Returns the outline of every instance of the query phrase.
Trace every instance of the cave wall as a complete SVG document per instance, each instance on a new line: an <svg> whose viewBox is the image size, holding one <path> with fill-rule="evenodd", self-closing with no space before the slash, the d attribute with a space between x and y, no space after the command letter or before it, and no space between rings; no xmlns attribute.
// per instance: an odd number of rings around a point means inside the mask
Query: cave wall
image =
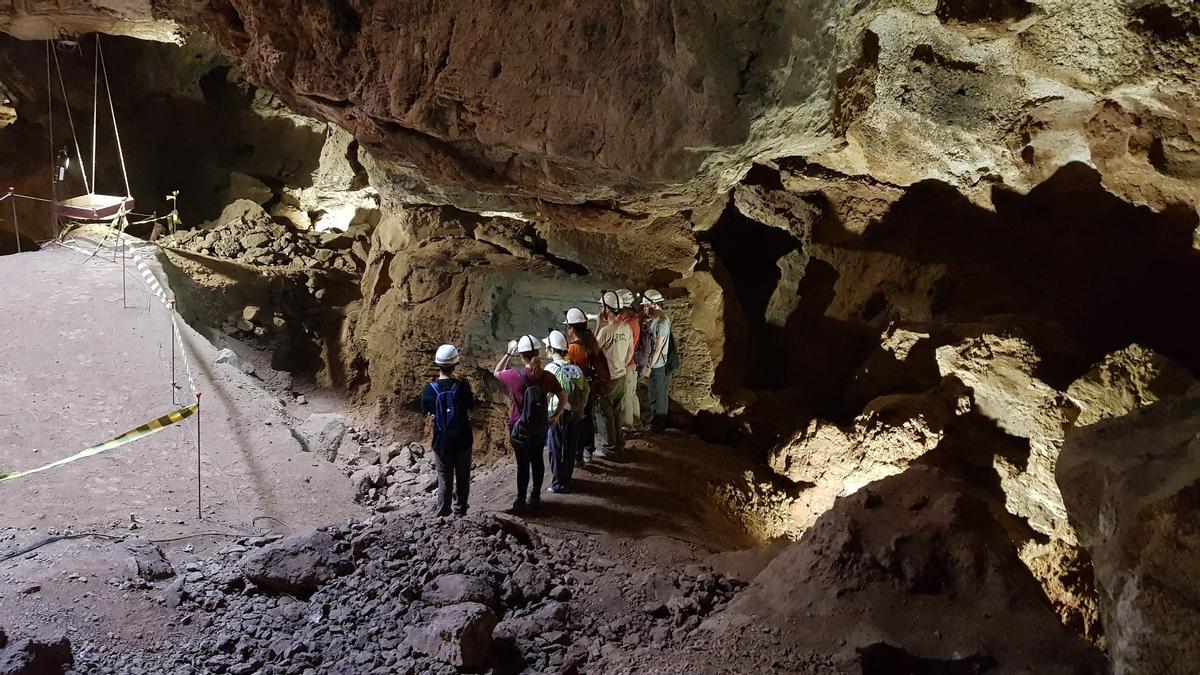
<svg viewBox="0 0 1200 675"><path fill-rule="evenodd" d="M505 396L487 374L503 343L518 333L547 330L563 310L616 286L663 289L680 331L685 360L671 392L685 425L759 456L776 475L748 477L727 491L773 503L772 533L798 537L827 511L865 488L917 469L935 468L981 503L1023 565L1063 624L1095 643L1123 631L1111 586L1096 594L1089 556L1106 549L1091 533L1089 506L1074 506L1055 478L1068 433L1182 395L1200 366L1196 320L1188 305L1200 282L1195 235L1200 201L1200 10L1188 0L1077 1L878 0L865 2L559 5L439 4L230 0L22 3L0 13L0 26L21 37L45 36L51 27L204 34L218 43L233 79L212 70L198 79L204 104L229 99L283 131L247 124L272 147L303 148L300 168L263 160L261 151L197 151L198 164L228 164L268 185L272 209L312 187L283 175L314 176L332 155L347 167L332 180L354 200L368 183L380 208L361 283L363 300L346 308L340 339L327 343L322 379L350 390L396 433L412 437L423 434L414 403L436 344L456 340L465 351L468 375L486 403L478 421L486 447L502 448ZM205 184L218 203L230 196L215 179L197 174L180 179ZM14 75L17 122L31 84ZM331 122L323 134L295 113ZM1102 567L1103 584L1122 577Z"/></svg>

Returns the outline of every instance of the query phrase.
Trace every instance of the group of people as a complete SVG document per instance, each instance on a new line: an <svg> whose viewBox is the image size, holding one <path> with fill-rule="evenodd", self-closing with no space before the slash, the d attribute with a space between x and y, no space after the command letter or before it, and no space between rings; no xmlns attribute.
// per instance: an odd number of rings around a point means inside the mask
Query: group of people
<svg viewBox="0 0 1200 675"><path fill-rule="evenodd" d="M578 307L567 310L562 330L552 330L544 339L528 334L511 341L492 372L511 394L512 401L508 421L510 441L517 463L517 496L512 508L517 514L540 505L547 453L551 471L550 492L570 493L574 467L599 459L619 461L624 453L626 432L643 426L643 414L639 399L639 382L646 381L650 429L663 430L668 412L668 377L678 367L679 357L672 335L671 322L663 309L664 298L657 290L647 290L639 296L628 290L602 292L599 313L591 318ZM454 374L461 357L455 345L439 346L434 361L440 375L422 390L422 411L434 418L432 444L438 476L437 513L442 516L467 514L473 437L468 413L476 405L468 382Z"/></svg>

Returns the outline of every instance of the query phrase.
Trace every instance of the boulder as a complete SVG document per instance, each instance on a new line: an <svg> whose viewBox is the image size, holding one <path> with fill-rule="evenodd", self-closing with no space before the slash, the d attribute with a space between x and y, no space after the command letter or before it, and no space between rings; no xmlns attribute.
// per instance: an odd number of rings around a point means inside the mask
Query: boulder
<svg viewBox="0 0 1200 675"><path fill-rule="evenodd" d="M233 223L239 223L262 222L268 220L267 214L258 203L247 199L239 199L226 206L218 217L213 223L213 227L218 228Z"/></svg>
<svg viewBox="0 0 1200 675"><path fill-rule="evenodd" d="M1057 465L1057 477L1071 521L1079 535L1079 542L1091 555L1113 674L1158 673L1177 675L1195 672L1200 656L1200 564L1200 397L1156 405L1070 432Z"/></svg>
<svg viewBox="0 0 1200 675"><path fill-rule="evenodd" d="M218 353L214 361L215 363L232 365L232 366L236 367L240 364L240 359L234 351L228 348L223 348Z"/></svg>
<svg viewBox="0 0 1200 675"><path fill-rule="evenodd" d="M249 251L266 245L271 241L271 237L267 234L262 232L255 232L239 238L239 241L243 248Z"/></svg>
<svg viewBox="0 0 1200 675"><path fill-rule="evenodd" d="M273 198L274 194L270 187L265 183L257 178L240 172L234 172L230 174L226 198L230 201L248 200L260 205L265 204Z"/></svg>
<svg viewBox="0 0 1200 675"><path fill-rule="evenodd" d="M357 500L364 501L370 498L372 490L384 487L386 483L386 475L383 467L377 464L358 469L350 475L350 479Z"/></svg>
<svg viewBox="0 0 1200 675"><path fill-rule="evenodd" d="M533 639L549 631L564 630L568 627L568 613L566 605L555 601L549 601L529 614L506 619L498 624L493 632L494 638L508 640Z"/></svg>
<svg viewBox="0 0 1200 675"><path fill-rule="evenodd" d="M259 306L249 305L242 310L242 319L251 323L260 321L263 316L263 311Z"/></svg>
<svg viewBox="0 0 1200 675"><path fill-rule="evenodd" d="M345 416L340 414L332 413L321 413L311 415L305 422L298 427L290 429L293 435L301 445L304 452L311 452L331 462L335 461L346 431Z"/></svg>
<svg viewBox="0 0 1200 675"><path fill-rule="evenodd" d="M1184 396L1195 381L1188 370L1179 363L1140 345L1136 344L1109 354L1085 375L1071 384L1065 394L1081 411L1075 422L1076 426L1086 426L1104 419L1119 417L1134 410L1160 401Z"/></svg>
<svg viewBox="0 0 1200 675"><path fill-rule="evenodd" d="M293 595L306 596L316 590L321 584L353 571L353 563L349 555L348 545L335 539L326 531L319 530L310 534L283 539L248 556L241 563L242 574L248 580L264 588Z"/></svg>
<svg viewBox="0 0 1200 675"><path fill-rule="evenodd" d="M434 612L428 622L411 630L408 637L408 643L414 650L428 655L438 660L466 670L477 670L486 664L492 641L492 634L498 620L492 610L482 604L469 602L438 609Z"/></svg>
<svg viewBox="0 0 1200 675"><path fill-rule="evenodd" d="M469 602L486 605L495 609L499 601L497 589L480 577L461 574L444 574L435 578L422 588L422 599L429 603L440 606L453 605Z"/></svg>
<svg viewBox="0 0 1200 675"><path fill-rule="evenodd" d="M272 208L270 213L276 222L282 222L291 226L298 230L307 230L311 229L312 225L311 219L307 211L292 205L283 203L279 203Z"/></svg>
<svg viewBox="0 0 1200 675"><path fill-rule="evenodd" d="M155 581L175 577L175 571L158 546L143 540L126 541L126 547L130 552L132 556L130 560L133 573L140 578L150 581Z"/></svg>
<svg viewBox="0 0 1200 675"><path fill-rule="evenodd" d="M838 496L852 494L867 484L904 471L916 460L939 445L952 418L969 410L969 401L964 390L951 382L945 388L924 394L886 396L872 401L851 426L841 427L823 420L815 420L770 454L769 465L774 472L806 488L801 496L802 508L793 510L802 529L830 507Z"/></svg>

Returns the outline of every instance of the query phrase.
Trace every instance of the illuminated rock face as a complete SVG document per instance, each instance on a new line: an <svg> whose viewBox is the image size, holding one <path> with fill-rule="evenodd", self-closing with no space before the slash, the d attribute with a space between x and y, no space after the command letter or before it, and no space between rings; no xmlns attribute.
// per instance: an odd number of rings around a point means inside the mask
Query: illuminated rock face
<svg viewBox="0 0 1200 675"><path fill-rule="evenodd" d="M663 290L685 358L671 386L678 419L706 437L746 447L772 469L713 489L778 505L774 534L837 538L839 509L868 522L883 492L953 493L938 524L1006 547L1004 584L1027 588L1029 572L1063 624L1097 644L1108 630L1114 662L1134 673L1157 643L1139 625L1156 626L1154 610L1162 566L1183 570L1165 528L1143 555L1132 546L1143 523L1186 521L1191 488L1146 495L1101 432L1142 439L1141 421L1187 432L1185 420L1138 413L1186 394L1200 365L1200 267L1195 246L1200 190L1200 7L1188 0L913 0L535 4L340 0L116 0L109 2L22 2L0 11L0 28L27 40L91 30L165 41L202 34L217 43L195 68L165 67L141 83L179 81L170 95L204 103L246 95L259 141L246 164L226 166L221 152L202 156L222 170L216 201L247 196L281 227L354 230L345 301L318 309L331 326L318 358L323 383L349 388L380 424L407 438L425 433L411 398L429 376L429 354L447 340L461 347L465 374L488 405L479 444L503 450L505 396L489 374L500 349L515 335L557 326L566 307L592 308L599 289ZM5 81L0 121L11 133L24 123L39 79ZM1098 530L1097 501L1113 505L1116 534ZM969 502L978 519L957 520L958 504ZM897 501L897 531L912 507Z"/></svg>
<svg viewBox="0 0 1200 675"><path fill-rule="evenodd" d="M950 0L791 3L777 0L589 6L382 2L100 0L16 3L0 20L0 28L25 39L97 30L165 41L192 30L210 35L259 83L303 113L337 122L374 152L386 177L380 187L415 200L478 209L532 209L534 199L563 203L602 202L635 211L669 210L708 203L738 182L752 162L803 156L835 171L903 187L932 178L961 189L976 203L989 205L992 185L1027 191L1071 161L1096 167L1106 187L1129 201L1161 208L1176 200L1195 204L1200 168L1200 108L1196 102L1200 11L1188 0L985 2Z"/></svg>

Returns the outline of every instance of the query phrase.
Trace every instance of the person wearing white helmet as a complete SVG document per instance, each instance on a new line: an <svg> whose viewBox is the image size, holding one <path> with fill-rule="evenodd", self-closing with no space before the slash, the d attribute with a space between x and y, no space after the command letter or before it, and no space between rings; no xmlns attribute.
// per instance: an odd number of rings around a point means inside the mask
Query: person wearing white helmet
<svg viewBox="0 0 1200 675"><path fill-rule="evenodd" d="M665 426L669 406L667 362L670 350L671 320L663 310L664 297L657 290L649 289L643 295L645 312L650 319L648 330L654 338L654 351L647 364L642 368L642 375L648 378L648 389L652 419L650 424L654 430L662 430Z"/></svg>
<svg viewBox="0 0 1200 675"><path fill-rule="evenodd" d="M589 386L589 398L579 430L579 441L576 445L575 465L584 465L592 457L595 447L595 428L594 411L600 398L607 396L610 389L610 377L609 368L604 354L594 334L589 327L587 315L577 307L567 311L564 323L567 327L568 347L567 359L582 369Z"/></svg>
<svg viewBox="0 0 1200 675"><path fill-rule="evenodd" d="M624 437L620 421L623 414L626 370L633 355L633 336L629 325L620 319L618 312L620 303L617 294L611 291L603 294L601 311L598 319L599 327L596 336L607 361L610 379L608 395L598 398L595 410L595 418L597 437L597 455L609 459L618 459L623 449Z"/></svg>
<svg viewBox="0 0 1200 675"><path fill-rule="evenodd" d="M474 406L473 395L468 381L454 377L455 368L460 361L460 354L454 345L444 344L436 351L434 362L439 372L438 377L423 388L421 399L422 411L434 418L432 442L438 483L436 515L443 516L454 515L461 517L466 515L468 508L473 439L469 413Z"/></svg>
<svg viewBox="0 0 1200 675"><path fill-rule="evenodd" d="M548 432L557 422L567 407L562 398L562 389L555 377L544 370L539 357L541 342L535 337L527 335L509 343L509 347L496 366L494 373L498 380L508 388L512 397L509 421L510 440L517 462L517 496L511 511L518 513L540 506L540 496L544 473L544 453ZM519 354L522 365L512 368L508 367L509 361ZM549 412L552 398L554 413Z"/></svg>
<svg viewBox="0 0 1200 675"><path fill-rule="evenodd" d="M546 368L558 381L563 390L563 397L566 408L558 422L550 428L547 444L551 477L550 490L555 493L565 493L570 491L576 451L579 440L580 423L586 411L590 388L581 368L567 358L569 346L566 336L561 331L552 331L546 340L552 359ZM556 412L556 408L550 408L551 415Z"/></svg>
<svg viewBox="0 0 1200 675"><path fill-rule="evenodd" d="M618 315L621 320L629 326L632 334L630 357L626 367L626 376L624 380L624 393L622 403L622 412L619 422L626 429L636 429L640 420L640 405L637 394L638 384L638 370L635 357L642 331L641 320L634 293L627 289L620 289L617 293L620 305Z"/></svg>

